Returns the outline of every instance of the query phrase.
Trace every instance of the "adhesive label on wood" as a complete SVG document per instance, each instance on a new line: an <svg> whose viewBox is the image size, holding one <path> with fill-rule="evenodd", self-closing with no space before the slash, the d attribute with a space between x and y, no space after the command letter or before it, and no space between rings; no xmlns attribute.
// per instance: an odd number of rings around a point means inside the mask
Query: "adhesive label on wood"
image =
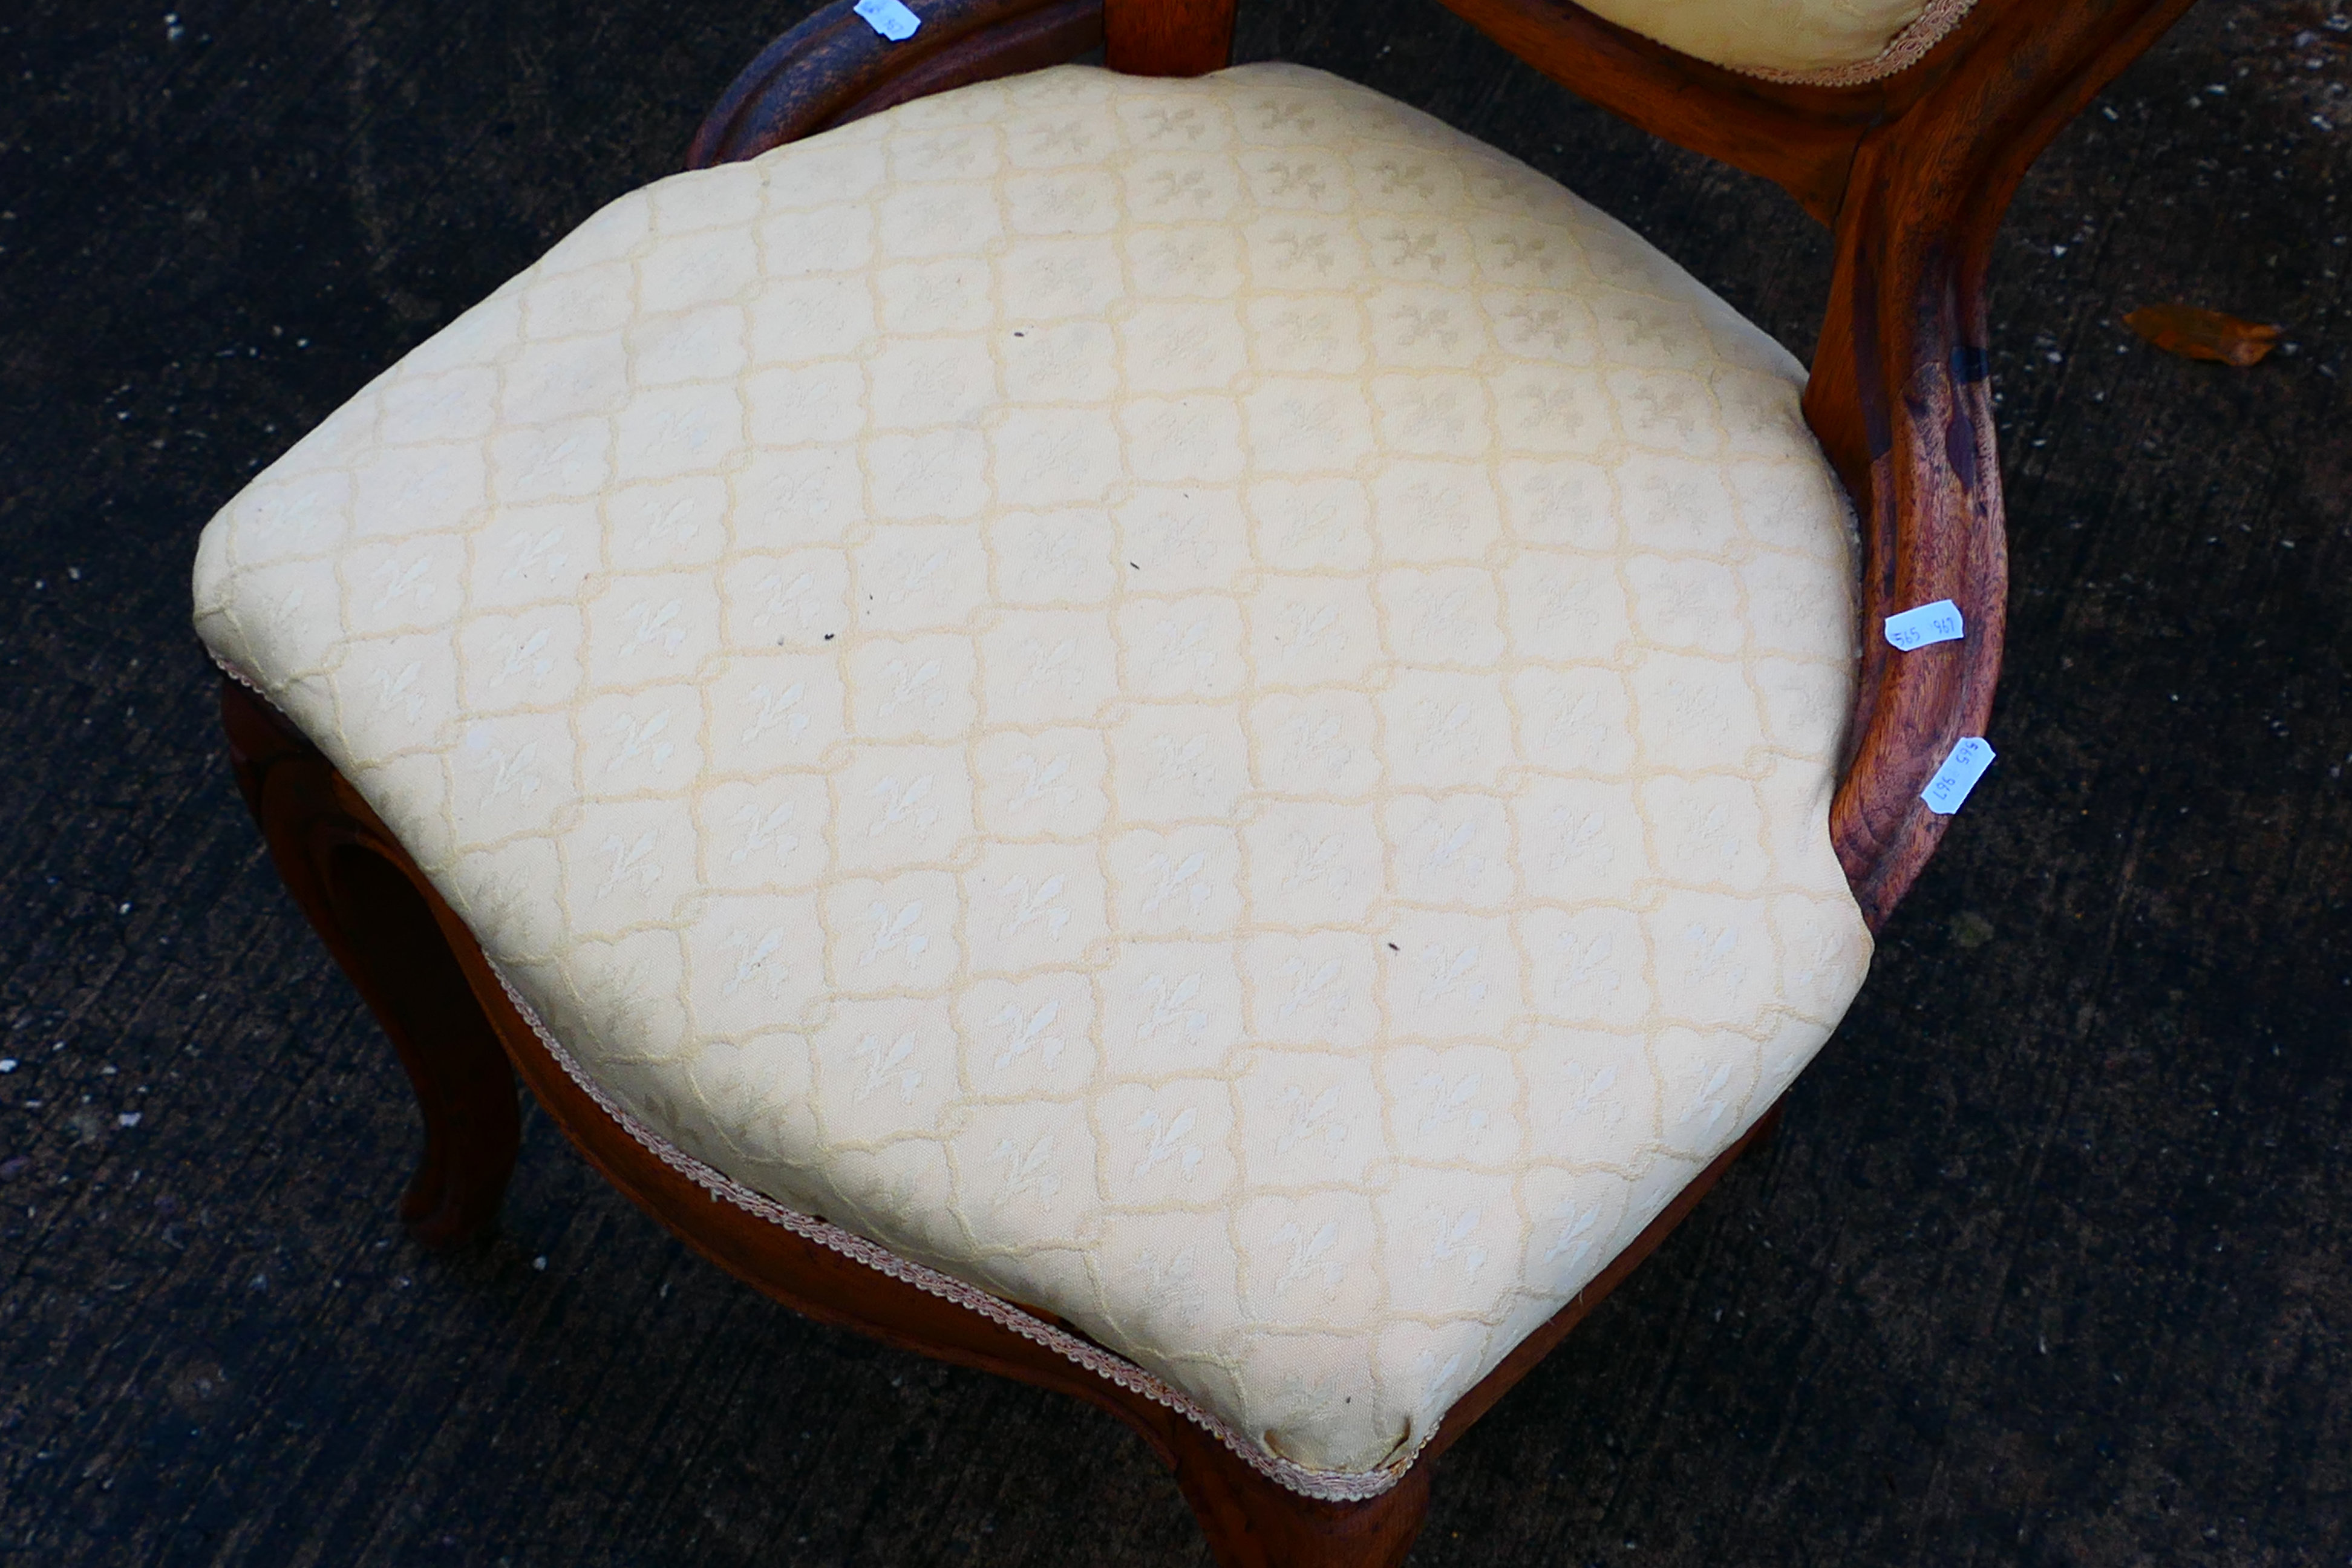
<svg viewBox="0 0 2352 1568"><path fill-rule="evenodd" d="M1920 798L1937 815L1948 815L1957 812L1994 760L1997 753L1982 737L1970 737L1958 741L1922 792Z"/></svg>
<svg viewBox="0 0 2352 1568"><path fill-rule="evenodd" d="M900 0L857 0L853 10L881 36L893 42L902 41L915 34L920 25L920 19Z"/></svg>
<svg viewBox="0 0 2352 1568"><path fill-rule="evenodd" d="M1963 615L1954 601L1944 599L1885 618L1885 634L1887 642L1899 650L1907 651L1933 644L1961 639L1966 635Z"/></svg>

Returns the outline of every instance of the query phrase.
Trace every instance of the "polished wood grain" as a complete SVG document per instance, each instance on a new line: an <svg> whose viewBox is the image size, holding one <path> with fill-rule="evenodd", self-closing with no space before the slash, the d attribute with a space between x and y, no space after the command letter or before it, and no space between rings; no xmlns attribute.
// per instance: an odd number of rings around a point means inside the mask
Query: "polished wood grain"
<svg viewBox="0 0 2352 1568"><path fill-rule="evenodd" d="M919 64L889 77L879 87L836 111L830 123L842 124L936 92L1066 62L1104 44L1103 18L1098 0L1056 0L1035 9L966 34Z"/></svg>
<svg viewBox="0 0 2352 1568"><path fill-rule="evenodd" d="M738 75L701 122L686 156L688 169L738 161L927 94L1065 62L1104 43L1101 0L926 0L916 6L922 23L912 37L893 43L856 15L850 0L838 0L774 39Z"/></svg>
<svg viewBox="0 0 2352 1568"><path fill-rule="evenodd" d="M1831 835L1866 921L1877 929L1915 880L1950 822L1925 809L1917 792L1957 739L1985 732L2001 659L2007 551L1987 372L1986 268L1991 238L2018 179L2053 133L2187 8L2191 0L1987 0L1918 63L1880 82L1836 89L1767 83L1683 57L1559 0L1444 0L1449 5L1555 79L1655 133L1776 182L1835 236L1836 265L1804 411L1856 503L1864 529L1863 670ZM513 1068L595 1169L699 1252L781 1302L892 1343L1089 1399L1133 1426L1172 1468L1221 1564L1363 1568L1401 1563L1421 1526L1433 1461L1651 1252L1748 1143L1769 1133L1778 1108L1698 1177L1599 1278L1463 1397L1395 1488L1367 1503L1320 1503L1281 1488L1197 1425L985 1317L881 1273L709 1194L633 1137L555 1064L499 987L473 939L346 781L267 704L231 682L222 700L239 781L289 886L393 1037L425 1118L425 1152L403 1211L418 1240L447 1246L488 1225L515 1157ZM1144 74L1195 75L1225 63L1234 16L1227 0L945 0L917 5L925 26L903 45L882 41L843 0L775 40L730 87L694 140L693 166L738 159L925 94L1065 59L1101 42L1113 67ZM1948 596L1970 622L1965 641L1895 656L1875 631L1885 614Z"/></svg>
<svg viewBox="0 0 2352 1568"><path fill-rule="evenodd" d="M1980 0L1967 56L1930 55L1936 79L1894 120L1874 126L1859 143L1836 223L1837 262L1805 404L1807 417L1857 502L1864 537L1863 665L1845 771L1830 815L1832 840L1865 918L1876 930L1914 883L1953 819L1930 811L1918 793L1958 739L1987 733L2005 642L2008 554L1989 369L1988 275L1991 242L2020 178L2053 136L2188 8L2192 0ZM1959 604L1969 624L1965 640L1898 654L1878 632L1884 616L1947 597Z"/></svg>
<svg viewBox="0 0 2352 1568"><path fill-rule="evenodd" d="M1185 77L1207 74L1229 65L1235 18L1235 0L1103 0L1107 65L1112 69L1140 76Z"/></svg>

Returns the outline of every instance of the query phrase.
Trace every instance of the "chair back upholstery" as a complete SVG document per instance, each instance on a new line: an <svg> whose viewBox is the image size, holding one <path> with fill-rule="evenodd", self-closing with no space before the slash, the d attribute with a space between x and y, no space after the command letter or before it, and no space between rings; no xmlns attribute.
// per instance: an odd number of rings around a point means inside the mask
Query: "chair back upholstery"
<svg viewBox="0 0 2352 1568"><path fill-rule="evenodd" d="M1586 7L1595 15L1696 58L1763 78L1822 85L1844 85L1890 75L1919 58L1965 15L1974 0L1591 0Z"/></svg>

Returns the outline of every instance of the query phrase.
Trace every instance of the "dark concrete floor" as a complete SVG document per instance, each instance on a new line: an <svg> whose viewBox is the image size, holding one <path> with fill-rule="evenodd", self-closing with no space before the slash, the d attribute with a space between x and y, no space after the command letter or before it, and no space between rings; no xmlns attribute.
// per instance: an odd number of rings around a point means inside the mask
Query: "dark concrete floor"
<svg viewBox="0 0 2352 1568"><path fill-rule="evenodd" d="M1205 1563L1178 1495L1137 1439L1090 1410L811 1326L695 1261L604 1187L535 1116L499 1239L449 1259L418 1254L393 1217L417 1133L394 1059L269 872L223 765L184 587L196 531L247 476L384 365L612 195L674 167L700 110L795 5L187 0L177 14L107 0L19 0L0 17L0 1564ZM2345 383L2352 223L2352 33L2326 0L2210 0L2042 159L2000 246L1995 359L2015 555L2011 667L1992 735L2002 757L1885 937L1872 984L1790 1103L1786 1131L1450 1457L1417 1563L2320 1563L2352 1554L2352 1179L2347 1159L2352 966L2352 442ZM1425 0L1248 0L1241 52L1321 64L1393 92L1534 163L1633 224L1802 353L1827 276L1827 244L1774 192L1645 140L1561 94ZM2118 327L2126 310L2176 298L2287 324L2290 346L2249 373L2167 359Z"/></svg>

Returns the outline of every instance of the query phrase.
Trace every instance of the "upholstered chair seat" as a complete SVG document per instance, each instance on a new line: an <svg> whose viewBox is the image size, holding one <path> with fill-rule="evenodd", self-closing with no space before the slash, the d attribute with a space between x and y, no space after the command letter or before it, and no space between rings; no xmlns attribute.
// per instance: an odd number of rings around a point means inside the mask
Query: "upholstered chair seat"
<svg viewBox="0 0 2352 1568"><path fill-rule="evenodd" d="M1405 1466L1457 1398L1591 1279L1760 1114L1822 1045L1862 980L1871 943L1826 825L1857 676L1856 554L1843 494L1801 414L1798 363L1639 237L1523 165L1373 92L1301 68L1257 65L1185 81L1061 68L916 101L749 161L665 180L616 202L354 397L224 509L203 537L196 623L217 659L301 728L394 831L576 1079L644 1141L736 1201L1158 1391L1287 1484L1326 1498L1371 1495Z"/></svg>

